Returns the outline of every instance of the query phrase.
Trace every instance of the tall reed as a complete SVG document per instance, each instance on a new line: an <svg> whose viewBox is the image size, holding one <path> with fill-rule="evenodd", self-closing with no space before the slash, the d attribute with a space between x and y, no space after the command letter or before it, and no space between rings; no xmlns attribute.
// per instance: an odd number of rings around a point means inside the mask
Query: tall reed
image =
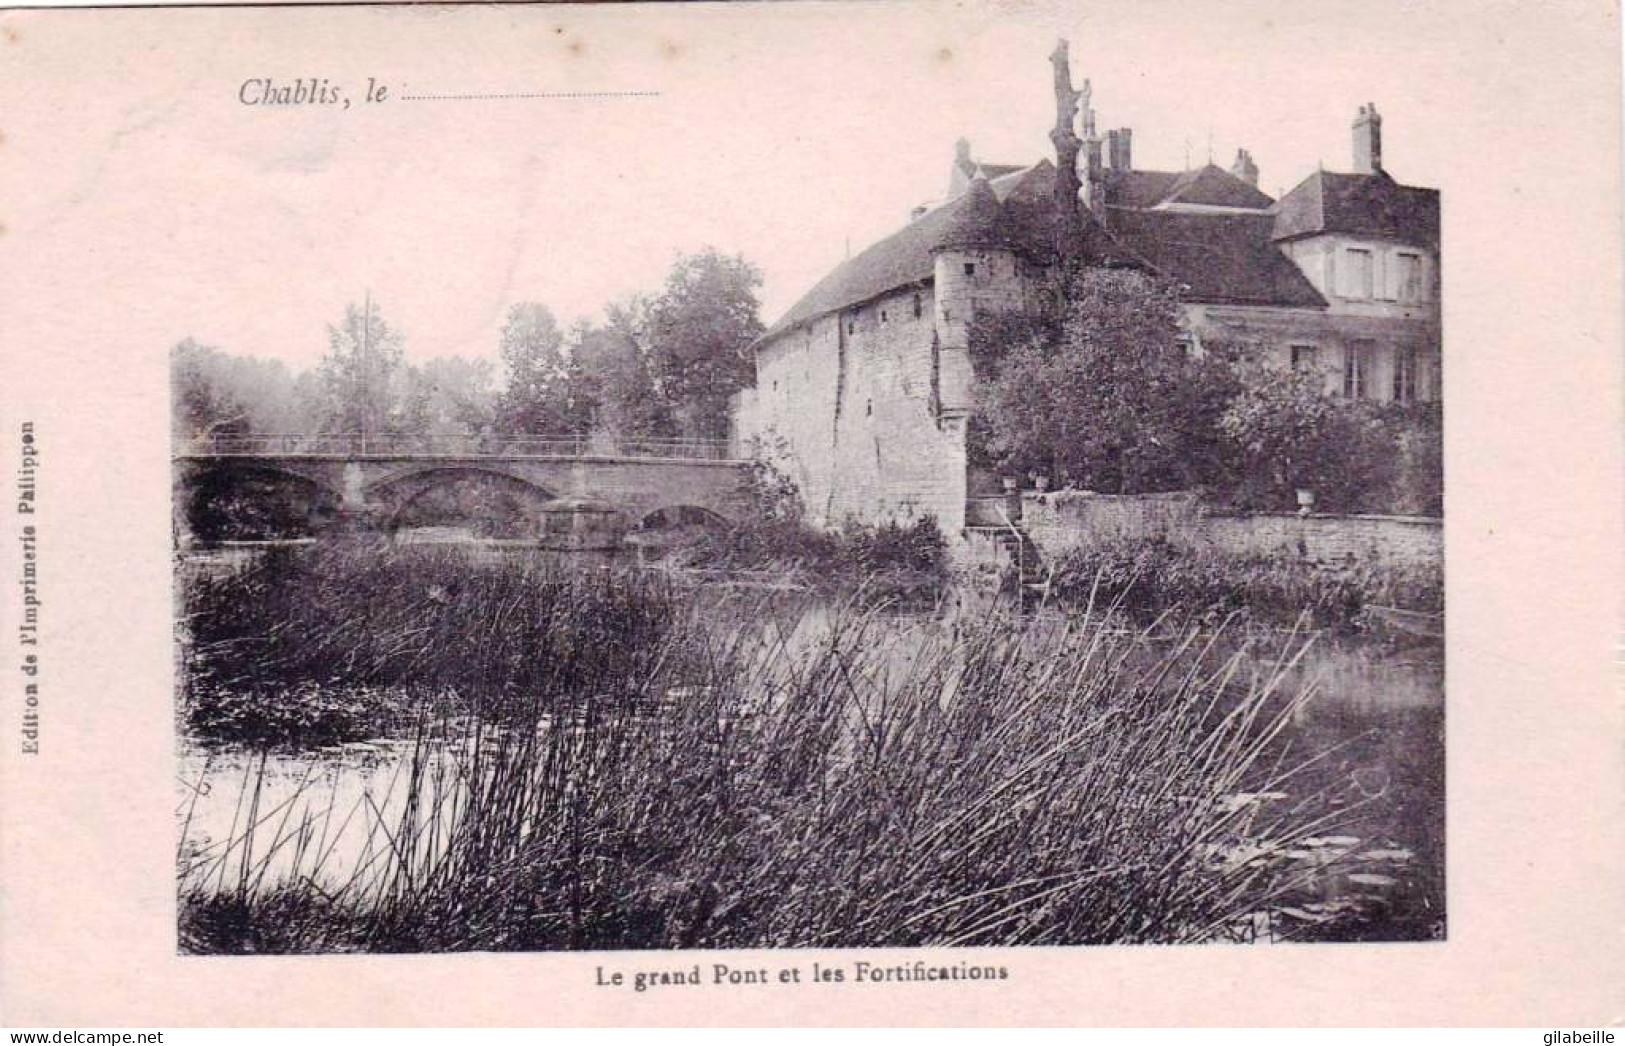
<svg viewBox="0 0 1625 1046"><path fill-rule="evenodd" d="M1331 825L1309 798L1265 804L1248 797L1290 793L1303 757L1289 752L1282 732L1307 695L1278 691L1289 658L1256 662L1241 645L1196 636L1170 646L1084 616L1062 624L990 612L952 621L891 618L858 602L832 610L716 600L615 571L563 580L542 571L479 580L480 594L446 617L424 611L415 593L457 571L324 561L322 571L347 571L342 604L310 609L289 600L251 611L234 648L276 653L266 670L284 678L312 672L329 657L362 680L429 681L471 689L459 717L422 718L387 802L372 797L350 809L310 802L302 791L268 809L260 802L264 762L245 769L239 826L206 847L183 845L180 890L183 947L201 952L262 951L820 947L1209 941L1249 934L1276 900L1306 886L1309 871L1278 856ZM360 832L362 856L334 875L336 838ZM322 654L280 646L291 636L326 636ZM228 639L196 619L193 628L217 644Z"/></svg>

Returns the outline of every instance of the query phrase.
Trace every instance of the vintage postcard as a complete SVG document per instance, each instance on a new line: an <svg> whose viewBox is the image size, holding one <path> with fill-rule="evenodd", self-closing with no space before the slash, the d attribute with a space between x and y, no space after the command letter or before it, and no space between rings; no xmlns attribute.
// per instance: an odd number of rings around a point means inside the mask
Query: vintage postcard
<svg viewBox="0 0 1625 1046"><path fill-rule="evenodd" d="M1609 3L1052 2L250 7L0 11L0 407L9 462L0 1019L9 1024L1084 1023L1476 1023L1604 1026L1624 1015L1624 739L1615 673L1621 542L1619 11Z"/></svg>

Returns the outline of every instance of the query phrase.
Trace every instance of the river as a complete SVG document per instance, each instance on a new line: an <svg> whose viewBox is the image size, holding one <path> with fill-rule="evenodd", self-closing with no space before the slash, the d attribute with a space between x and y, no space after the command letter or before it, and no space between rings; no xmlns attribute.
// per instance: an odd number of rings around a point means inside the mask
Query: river
<svg viewBox="0 0 1625 1046"><path fill-rule="evenodd" d="M1312 687L1315 695L1295 714L1281 747L1296 757L1316 756L1287 792L1237 793L1233 801L1265 811L1312 796L1327 808L1343 810L1336 831L1303 840L1286 857L1313 871L1308 884L1257 915L1258 939L1313 939L1324 935L1395 939L1442 937L1444 930L1444 673L1442 644L1322 634L1302 653L1303 637L1286 637L1250 657L1249 669L1266 673L1283 669L1283 692ZM306 876L332 886L365 877L397 845L384 826L399 823L411 795L432 797L418 819L452 818L461 794L458 773L469 738L450 737L425 747L406 737L383 736L314 750L257 752L205 743L181 730L175 811L180 833L177 857L184 879L218 875L223 886L248 873L262 881ZM241 547L193 556L190 570L229 570L251 559L256 550ZM930 618L899 616L900 629L939 627ZM407 787L413 776L432 782L428 790ZM1354 910L1363 915L1355 924L1343 918Z"/></svg>

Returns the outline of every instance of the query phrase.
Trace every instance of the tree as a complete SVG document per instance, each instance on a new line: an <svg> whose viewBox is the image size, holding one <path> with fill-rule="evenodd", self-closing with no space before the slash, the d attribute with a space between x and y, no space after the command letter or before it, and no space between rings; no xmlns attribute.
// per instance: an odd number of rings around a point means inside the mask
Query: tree
<svg viewBox="0 0 1625 1046"><path fill-rule="evenodd" d="M326 418L327 406L326 385L323 376L318 368L300 370L294 377L290 396L296 408L297 421L283 430L292 433L312 433L321 431Z"/></svg>
<svg viewBox="0 0 1625 1046"><path fill-rule="evenodd" d="M250 356L229 354L188 337L171 350L171 377L173 401L172 427L176 439L186 440L205 435L238 435L304 432L317 422L318 406L303 392L300 381L281 361Z"/></svg>
<svg viewBox="0 0 1625 1046"><path fill-rule="evenodd" d="M691 437L722 438L728 434L730 396L753 382L754 370L742 354L764 331L756 292L762 282L760 270L740 256L727 256L709 248L701 253L680 258L669 273L663 293L648 305L646 330L648 367L656 388L669 405L680 432Z"/></svg>
<svg viewBox="0 0 1625 1046"><path fill-rule="evenodd" d="M639 345L641 301L609 306L607 323L603 326L582 325L572 336L570 356L582 398L587 402L593 431L624 437L667 438L676 433L671 411L656 389L644 351Z"/></svg>
<svg viewBox="0 0 1625 1046"><path fill-rule="evenodd" d="M1295 507L1297 490L1313 491L1318 509L1332 511L1393 510L1389 502L1397 480L1398 433L1386 416L1390 410L1365 401L1352 402L1324 394L1324 376L1317 370L1292 370L1256 365L1242 368L1242 383L1220 420L1220 434L1229 444L1236 463L1232 499L1241 507L1273 511Z"/></svg>
<svg viewBox="0 0 1625 1046"><path fill-rule="evenodd" d="M1228 361L1218 353L1197 357L1187 350L1181 326L1182 309L1176 290L1169 284L1134 270L1087 268L1069 274L1037 296L1044 306L983 316L973 324L969 347L979 380L971 449L978 462L1015 474L1035 472L1106 492L1135 493L1188 488L1213 482L1223 475L1216 425L1237 382Z"/></svg>
<svg viewBox="0 0 1625 1046"><path fill-rule="evenodd" d="M491 364L486 360L471 360L455 357L439 357L407 369L403 410L403 428L415 434L450 433L472 435L479 433L495 421L495 407Z"/></svg>
<svg viewBox="0 0 1625 1046"><path fill-rule="evenodd" d="M1431 402L1393 408L1390 423L1395 433L1396 451L1396 471L1392 491L1381 511L1438 516L1443 516L1443 419L1441 403Z"/></svg>
<svg viewBox="0 0 1625 1046"><path fill-rule="evenodd" d="M581 431L588 419L582 405L572 399L572 372L563 352L564 337L552 312L539 303L521 303L511 306L498 343L506 372L506 384L498 409L499 423L505 431L520 433L560 433Z"/></svg>
<svg viewBox="0 0 1625 1046"><path fill-rule="evenodd" d="M317 368L323 404L321 427L324 432L359 434L397 433L403 430L404 358L401 334L384 323L378 303L369 299L365 306L347 305L342 323L329 326L329 350Z"/></svg>
<svg viewBox="0 0 1625 1046"><path fill-rule="evenodd" d="M250 431L247 409L220 380L221 361L225 358L219 350L187 338L171 349L172 436L181 443L205 435L240 435Z"/></svg>

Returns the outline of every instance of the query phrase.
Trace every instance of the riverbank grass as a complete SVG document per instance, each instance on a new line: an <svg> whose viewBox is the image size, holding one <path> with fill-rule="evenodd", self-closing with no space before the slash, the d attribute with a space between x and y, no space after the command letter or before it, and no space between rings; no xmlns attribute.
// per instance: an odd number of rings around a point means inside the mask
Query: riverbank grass
<svg viewBox="0 0 1625 1046"><path fill-rule="evenodd" d="M188 684L255 688L269 700L277 685L371 686L456 697L407 709L412 729L389 793L346 806L311 801L308 790L266 799L264 755L244 767L237 820L227 838L181 840L179 882L181 947L199 953L1009 945L1203 941L1250 938L1280 899L1313 888L1311 871L1283 856L1312 837L1332 835L1337 819L1293 787L1309 755L1292 751L1283 732L1308 696L1280 690L1294 654L1255 661L1241 645L1196 636L1169 645L1085 618L1056 623L990 611L971 620L897 619L854 605L818 609L681 591L649 574L490 568L445 552L440 559L394 554L373 560L324 554L229 576L188 595ZM361 853L339 862L333 849L344 832L362 833Z"/></svg>

